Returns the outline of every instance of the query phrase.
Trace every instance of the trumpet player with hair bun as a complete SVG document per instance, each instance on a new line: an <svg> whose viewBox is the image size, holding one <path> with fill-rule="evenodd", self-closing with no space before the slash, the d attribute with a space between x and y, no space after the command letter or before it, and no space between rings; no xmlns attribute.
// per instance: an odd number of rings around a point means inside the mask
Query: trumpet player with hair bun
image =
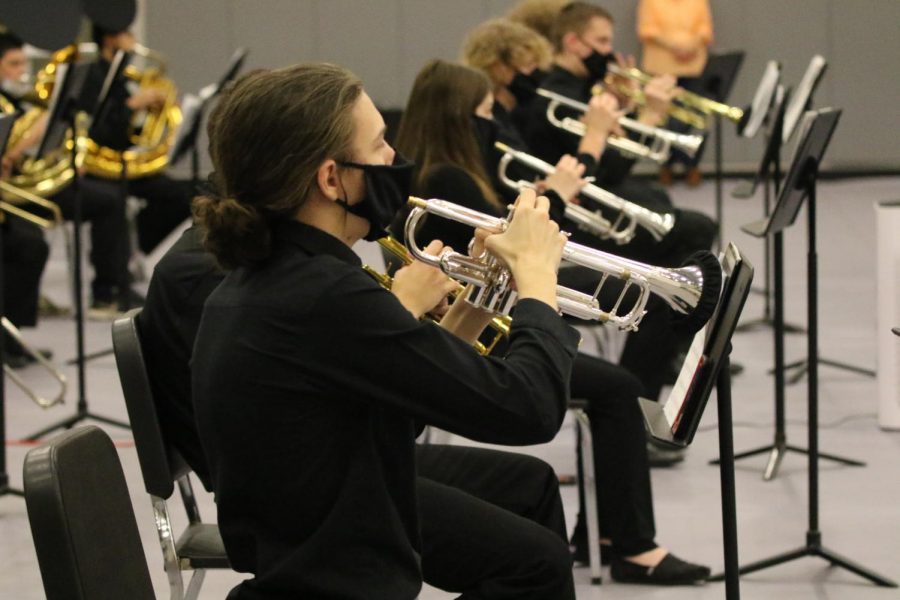
<svg viewBox="0 0 900 600"><path fill-rule="evenodd" d="M653 584L695 583L710 574L708 568L685 562L656 544L645 431L637 398L642 384L623 368L583 354L577 354L570 383L572 397L589 400L597 479L597 496L601 525L603 554L612 565L612 575L615 580ZM413 189L421 197L444 199L493 216L505 217L504 206L492 189L484 166L486 152L491 149L497 133L491 118L492 91L490 81L482 72L459 64L434 59L425 65L417 76L395 140L399 150L417 163ZM566 157L544 184L550 197L574 196L583 182L583 167L572 157ZM464 247L471 237L471 229L448 220L429 218L418 233L421 239L439 238L455 247ZM584 515L584 492L580 488L581 508L573 538L577 561L586 561L588 536ZM631 338L632 346L637 339L654 343L652 325ZM391 229L401 231L402 212ZM567 270L560 270L561 284ZM648 348L642 359L653 354Z"/></svg>
<svg viewBox="0 0 900 600"><path fill-rule="evenodd" d="M304 64L282 69L255 71L230 84L211 115L208 126L215 190L195 200L194 213L207 248L229 273L206 301L191 360L192 392L199 434L217 500L219 526L233 568L254 575L233 590L229 599L332 598L413 600L417 595L439 541L420 537L414 446L419 424L428 423L479 441L506 444L541 443L556 435L566 411L568 381L579 337L556 313L556 272L566 238L549 218L549 201L528 191L519 197L515 216L505 233L485 235L482 244L510 268L520 294L505 358L482 357L470 346L492 316L463 302L453 303L439 325L417 318L441 305L455 284L439 271L420 263L402 269L389 292L367 275L351 247L357 240L380 238L395 212L407 202L412 166L385 141L385 123L357 77L343 68L326 64ZM464 513L472 545L456 559L469 578L451 590L473 598L574 599L571 563L565 543L555 533L535 523L471 499L447 493L445 518ZM439 253L443 244L434 240L428 250Z"/></svg>

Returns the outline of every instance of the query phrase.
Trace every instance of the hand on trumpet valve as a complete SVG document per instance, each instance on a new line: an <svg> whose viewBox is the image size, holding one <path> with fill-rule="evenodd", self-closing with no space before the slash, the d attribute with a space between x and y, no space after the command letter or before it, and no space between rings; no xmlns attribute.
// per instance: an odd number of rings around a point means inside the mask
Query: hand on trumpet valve
<svg viewBox="0 0 900 600"><path fill-rule="evenodd" d="M611 90L627 113L633 111L635 107L634 100L635 95L640 91L640 82L621 74L609 73L606 77L604 83L605 88ZM617 52L615 55L614 63L620 73L623 73L636 67L636 61L633 55L627 56Z"/></svg>
<svg viewBox="0 0 900 600"><path fill-rule="evenodd" d="M565 201L571 201L588 182L584 179L585 166L572 156L567 154L561 157L556 166L554 171L543 180L538 183L538 190L542 192L548 190L553 190Z"/></svg>
<svg viewBox="0 0 900 600"><path fill-rule="evenodd" d="M516 202L513 218L504 232L487 236L484 241L487 250L509 268L516 285L519 298L533 298L545 302L556 310L556 275L567 236L560 232L558 225L549 218L549 200L545 197L536 195L535 191L526 189L522 191Z"/></svg>
<svg viewBox="0 0 900 600"><path fill-rule="evenodd" d="M585 139L596 135L604 140L611 134L620 135L624 133L618 123L619 119L625 114L625 110L619 110L620 103L614 95L607 92L603 92L592 97L588 105L588 109L581 118L586 128Z"/></svg>
<svg viewBox="0 0 900 600"><path fill-rule="evenodd" d="M661 75L652 78L644 87L643 92L646 99L645 105L640 112L639 120L643 123L654 126L664 123L673 100L682 90L676 85L677 81L673 75Z"/></svg>
<svg viewBox="0 0 900 600"><path fill-rule="evenodd" d="M447 311L447 296L458 288L459 284L447 276L439 269L418 261L414 262L401 268L395 273L391 290L405 308L411 312L417 319L429 313L439 317ZM431 254L437 255L453 249L444 246L439 240L434 240L426 247L426 251Z"/></svg>

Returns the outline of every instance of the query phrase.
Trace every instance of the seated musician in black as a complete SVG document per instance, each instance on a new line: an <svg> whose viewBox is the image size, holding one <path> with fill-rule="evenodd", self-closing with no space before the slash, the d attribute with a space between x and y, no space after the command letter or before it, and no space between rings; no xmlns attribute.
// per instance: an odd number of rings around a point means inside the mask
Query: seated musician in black
<svg viewBox="0 0 900 600"><path fill-rule="evenodd" d="M128 194L144 199L147 203L137 217L138 248L145 253L152 251L171 231L189 217L193 186L191 181L171 178L163 172L131 179L127 183ZM132 93L124 80L116 81L110 91L110 104L100 121L92 123L89 135L98 144L120 152L132 147L130 136L133 112L160 106L164 100L164 92L154 88L142 88ZM94 109L89 101L99 95L111 61L118 50L129 51L134 48L135 40L129 31L108 31L94 23L92 33L99 54L88 74L84 89L85 111Z"/></svg>
<svg viewBox="0 0 900 600"><path fill-rule="evenodd" d="M694 211L674 208L667 194L662 190L628 178L636 159L624 156L608 144L593 175L597 177L597 184L620 196L656 212L675 212L676 226L660 243L639 229L638 236L628 245L619 249L629 257L660 266L680 266L686 258L699 249L708 250L714 241L716 230L714 222L704 214ZM554 64L541 83L541 87L583 103L589 102L593 96L593 88L596 83L603 82L607 72L607 62L613 58L613 21L611 15L601 7L584 2L571 2L559 11L553 30ZM547 100L537 96L529 106L526 129L522 133L534 154L552 163L564 154L574 152L580 142L576 135L553 126L546 117ZM649 104L638 114L638 120L653 126L664 124L669 104L676 90L673 77L663 76L654 78L644 89ZM571 111L559 109L557 115L580 117Z"/></svg>
<svg viewBox="0 0 900 600"><path fill-rule="evenodd" d="M423 541L422 560L424 582L440 587L459 590L471 588L486 565L496 565L496 559L479 553L481 545L472 545L473 530L466 524L484 511L483 501L541 525L566 540L564 516L555 472L545 462L529 456L478 448L436 445L416 445L417 488ZM189 361L205 300L225 277L212 255L203 248L198 228L192 227L186 231L155 267L144 306L138 318L144 355L163 432L196 473L207 490L213 490L208 464L201 446L191 398ZM484 528L477 522L480 538L510 548L507 553L518 551L500 527ZM505 513L497 513L501 522L511 521ZM480 565L473 575L470 564Z"/></svg>
<svg viewBox="0 0 900 600"><path fill-rule="evenodd" d="M379 237L406 197L409 169L384 140L383 121L357 78L335 65L311 64L245 75L226 91L210 118L209 135L218 193L196 199L194 209L208 248L229 273L206 301L192 356L192 393L204 456L208 457L223 539L233 568L255 575L232 591L230 599L323 598L412 600L420 591L424 565L415 466L416 422L429 423L477 440L509 444L539 443L553 438L565 415L569 373L579 337L556 313L556 270L565 239L549 217L547 200L523 193L510 229L486 238L484 245L508 265L520 291L506 359L480 357L471 346L492 316L465 303L454 303L438 325L417 318L441 305L456 284L420 262L395 279L391 293L367 276L350 246L359 239ZM564 542L546 528L473 499L465 526L477 525L471 547L496 558L491 565L466 564L480 576L463 593L470 597L574 599L571 565ZM481 531L497 527L516 539L497 547ZM467 552L458 560L472 563ZM440 252L437 240L428 249Z"/></svg>
<svg viewBox="0 0 900 600"><path fill-rule="evenodd" d="M127 267L129 256L128 232L124 204L116 183L84 178L80 188L82 219L90 224L90 261L94 269L91 291L92 303L87 315L92 318L108 318L118 313L118 300L124 294L136 295L131 291ZM22 40L10 32L2 32L0 38L0 92L17 111L25 109L20 100L32 87L18 84L28 68ZM3 176L13 175L28 151L36 149L46 129L47 120L45 113L9 147L3 157ZM68 184L48 198L59 206L64 219L73 220L75 211L75 191L73 186Z"/></svg>
<svg viewBox="0 0 900 600"><path fill-rule="evenodd" d="M705 579L710 569L683 561L656 544L644 425L637 398L641 385L627 370L594 357L579 354L575 361L570 385L573 398L588 399L593 436L602 542L612 566L611 573L617 581L665 584L692 583ZM487 77L478 70L437 59L426 64L417 76L397 134L396 147L418 165L413 188L420 197L444 199L493 216L505 216L504 207L491 187L484 166L484 154L492 145L492 95ZM466 246L472 234L471 228L441 218L426 218L418 239L441 239L454 248ZM583 167L572 157L567 157L543 186L561 197L572 197L583 184ZM582 492L581 510L573 539L578 559L585 559L587 535ZM394 231L403 231L402 216L395 220ZM644 343L651 344L653 339L642 329Z"/></svg>

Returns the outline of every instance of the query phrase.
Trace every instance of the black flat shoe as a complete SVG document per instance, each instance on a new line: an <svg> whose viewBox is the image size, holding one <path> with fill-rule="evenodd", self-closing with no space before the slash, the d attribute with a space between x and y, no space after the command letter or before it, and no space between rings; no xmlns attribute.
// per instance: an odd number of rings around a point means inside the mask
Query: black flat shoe
<svg viewBox="0 0 900 600"><path fill-rule="evenodd" d="M644 567L615 556L611 563L611 576L614 581L625 583L631 583L649 585L691 585L703 582L708 578L711 572L709 568L684 561L669 553L654 567Z"/></svg>

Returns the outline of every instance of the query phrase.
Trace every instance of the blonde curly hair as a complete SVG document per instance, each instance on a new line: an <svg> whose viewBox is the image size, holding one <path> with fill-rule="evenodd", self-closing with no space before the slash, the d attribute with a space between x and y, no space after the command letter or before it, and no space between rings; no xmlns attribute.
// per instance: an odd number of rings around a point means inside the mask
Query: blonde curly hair
<svg viewBox="0 0 900 600"><path fill-rule="evenodd" d="M563 7L569 4L570 0L523 0L508 11L507 18L513 21L524 25L532 29L549 41L552 37L553 28L559 14Z"/></svg>
<svg viewBox="0 0 900 600"><path fill-rule="evenodd" d="M480 70L491 76L491 67L498 63L505 64L515 69L534 62L541 69L549 66L552 56L551 46L547 40L530 28L505 18L495 18L480 24L469 33L463 45L462 54L462 61L469 66Z"/></svg>

